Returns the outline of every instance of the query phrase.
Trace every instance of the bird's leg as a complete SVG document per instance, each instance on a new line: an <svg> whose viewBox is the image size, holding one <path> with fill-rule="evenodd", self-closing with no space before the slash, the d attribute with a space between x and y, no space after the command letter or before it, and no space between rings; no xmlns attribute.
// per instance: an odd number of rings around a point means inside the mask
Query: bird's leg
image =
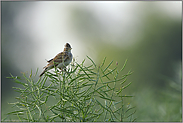
<svg viewBox="0 0 183 123"><path fill-rule="evenodd" d="M62 68L58 68L60 69L60 74L62 72L66 72L66 67Z"/></svg>
<svg viewBox="0 0 183 123"><path fill-rule="evenodd" d="M61 70L63 69L59 68L60 71L58 72L60 73L63 71Z"/></svg>
<svg viewBox="0 0 183 123"><path fill-rule="evenodd" d="M63 71L66 72L66 67L65 68L64 66Z"/></svg>

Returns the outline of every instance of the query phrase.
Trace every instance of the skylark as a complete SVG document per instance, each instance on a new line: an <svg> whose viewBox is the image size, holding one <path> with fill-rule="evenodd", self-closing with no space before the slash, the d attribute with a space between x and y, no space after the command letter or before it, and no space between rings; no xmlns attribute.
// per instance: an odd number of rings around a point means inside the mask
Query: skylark
<svg viewBox="0 0 183 123"><path fill-rule="evenodd" d="M72 49L69 43L66 43L65 48L64 46L64 51L58 54L52 59L48 61L46 62L48 62L47 66L43 67L46 69L40 74L39 78L40 77L47 71L55 67L61 69L61 70L67 66L68 65L69 65L72 60L72 56L71 49Z"/></svg>

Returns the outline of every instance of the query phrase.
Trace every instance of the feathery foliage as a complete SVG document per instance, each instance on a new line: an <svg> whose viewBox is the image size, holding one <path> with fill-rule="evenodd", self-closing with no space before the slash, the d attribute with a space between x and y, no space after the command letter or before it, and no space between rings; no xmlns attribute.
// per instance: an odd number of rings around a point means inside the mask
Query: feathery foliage
<svg viewBox="0 0 183 123"><path fill-rule="evenodd" d="M44 76L35 81L37 73L37 71L34 76L31 69L31 73L29 77L24 73L23 75L24 79L11 75L11 77L7 77L13 79L17 83L21 85L21 87L14 87L17 92L20 93L19 97L16 97L17 102L11 103L15 109L15 110L7 114L7 117L2 121L6 121L8 117L15 116L11 121L34 122L103 122L111 122L116 121L120 122L125 121L134 121L133 114L135 113L135 109L128 104L125 104L124 100L127 98L131 98L132 96L123 95L123 90L127 88L131 83L127 83L127 77L133 73L130 70L128 73L121 76L120 72L121 73L125 67L127 59L122 69L118 70L118 64L115 68L111 68L113 61L106 65L105 64L106 57L103 61L98 67L95 63L91 58L87 56L87 60L91 61L91 65L87 66L84 65L85 59L80 65L76 62L71 63L67 70L60 72L55 68L55 72L46 72Z"/></svg>

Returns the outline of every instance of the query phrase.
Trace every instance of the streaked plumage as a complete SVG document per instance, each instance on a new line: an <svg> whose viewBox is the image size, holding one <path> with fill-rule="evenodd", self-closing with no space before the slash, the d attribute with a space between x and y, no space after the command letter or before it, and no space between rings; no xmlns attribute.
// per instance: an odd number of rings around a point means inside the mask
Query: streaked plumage
<svg viewBox="0 0 183 123"><path fill-rule="evenodd" d="M69 43L66 43L65 48L64 46L64 51L58 54L52 59L51 58L48 62L47 60L48 63L47 66L43 67L46 69L40 74L40 77L47 71L53 68L54 68L54 64L56 68L62 69L66 67L68 64L69 66L69 64L72 60L72 56L71 49L72 49Z"/></svg>

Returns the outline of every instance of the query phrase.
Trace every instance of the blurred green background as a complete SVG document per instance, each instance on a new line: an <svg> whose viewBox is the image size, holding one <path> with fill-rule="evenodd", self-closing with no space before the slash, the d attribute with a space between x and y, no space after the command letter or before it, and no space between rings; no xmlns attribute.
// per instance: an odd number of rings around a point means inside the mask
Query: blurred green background
<svg viewBox="0 0 183 123"><path fill-rule="evenodd" d="M42 68L46 65L46 61L52 58L58 53L62 51L65 43L69 42L73 48L72 52L74 56L79 63L85 59L88 54L97 64L101 63L104 57L107 57L106 63L112 60L118 63L118 67L122 67L126 59L128 60L124 73L130 70L135 72L127 79L133 83L126 89L125 94L134 96L130 103L136 107L136 113L134 114L138 122L146 121L147 122L153 121L160 122L182 122L182 1L133 1L127 2L123 1L109 2L81 2L47 1L23 2L1 1L1 88L1 118L6 117L5 113L11 111L11 107L7 104L10 102L15 102L15 97L17 93L13 91L12 87L17 85L11 80L5 78L11 74L15 76L21 76L21 72L26 72L30 73L31 68L35 74L37 67L41 74Z"/></svg>

